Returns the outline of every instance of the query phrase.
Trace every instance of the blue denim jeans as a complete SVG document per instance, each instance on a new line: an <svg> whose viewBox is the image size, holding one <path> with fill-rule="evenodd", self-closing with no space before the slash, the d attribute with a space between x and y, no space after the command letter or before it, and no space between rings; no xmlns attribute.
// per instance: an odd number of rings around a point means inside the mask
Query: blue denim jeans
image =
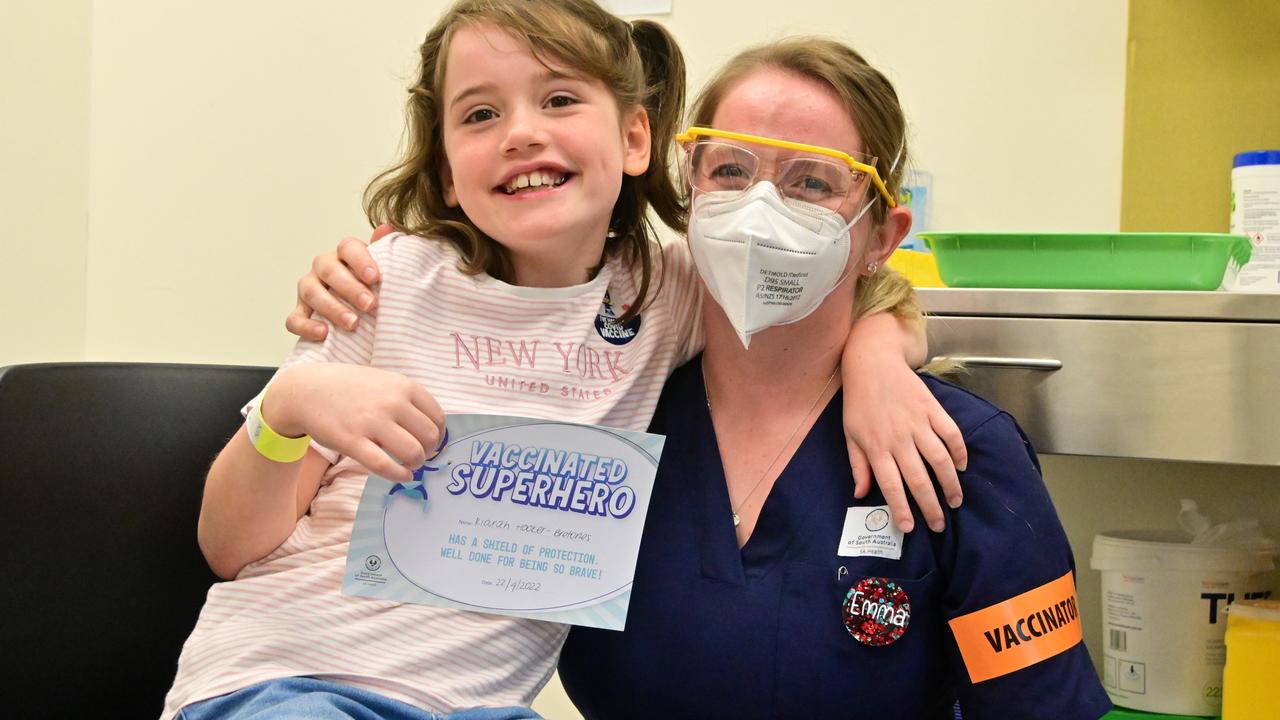
<svg viewBox="0 0 1280 720"><path fill-rule="evenodd" d="M225 695L188 705L178 713L179 720L452 720L543 720L532 709L521 707L475 708L447 714L432 713L366 690L308 677L291 677L262 682Z"/></svg>

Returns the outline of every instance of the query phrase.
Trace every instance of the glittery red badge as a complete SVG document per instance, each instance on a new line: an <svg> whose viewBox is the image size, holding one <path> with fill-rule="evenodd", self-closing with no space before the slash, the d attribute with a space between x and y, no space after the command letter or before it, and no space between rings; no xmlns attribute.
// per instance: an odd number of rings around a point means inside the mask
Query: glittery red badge
<svg viewBox="0 0 1280 720"><path fill-rule="evenodd" d="M864 644L876 647L888 645L902 637L910 621L911 607L909 597L903 589L893 582L884 578L870 577L862 580L849 591L843 604L843 618L847 629L853 637Z"/></svg>

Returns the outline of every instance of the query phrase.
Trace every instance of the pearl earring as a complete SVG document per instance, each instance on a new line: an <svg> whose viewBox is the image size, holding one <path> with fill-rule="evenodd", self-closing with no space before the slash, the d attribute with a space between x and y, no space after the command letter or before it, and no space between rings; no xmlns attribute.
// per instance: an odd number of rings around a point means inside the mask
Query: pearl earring
<svg viewBox="0 0 1280 720"><path fill-rule="evenodd" d="M879 266L875 261L868 263L866 267L867 275L874 275L877 271Z"/></svg>

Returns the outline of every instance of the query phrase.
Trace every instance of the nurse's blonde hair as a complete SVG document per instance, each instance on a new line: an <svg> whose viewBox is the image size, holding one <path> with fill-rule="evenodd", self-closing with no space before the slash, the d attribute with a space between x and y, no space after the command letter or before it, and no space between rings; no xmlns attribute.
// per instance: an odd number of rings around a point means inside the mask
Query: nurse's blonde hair
<svg viewBox="0 0 1280 720"><path fill-rule="evenodd" d="M923 324L927 321L914 289L906 277L888 266L869 276L861 277L856 286L854 317L859 318L881 312L888 312L901 320ZM925 363L919 370L938 376L953 375L965 370L962 364L949 358L940 357Z"/></svg>

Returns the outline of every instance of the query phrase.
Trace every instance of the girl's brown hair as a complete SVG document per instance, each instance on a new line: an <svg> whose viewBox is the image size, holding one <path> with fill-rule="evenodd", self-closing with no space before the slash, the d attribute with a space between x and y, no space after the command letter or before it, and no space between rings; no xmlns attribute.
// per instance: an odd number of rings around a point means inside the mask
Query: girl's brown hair
<svg viewBox="0 0 1280 720"><path fill-rule="evenodd" d="M785 70L813 79L830 87L841 100L861 135L864 145L860 152L877 157L876 168L891 195L897 197L900 191L908 155L905 142L906 120L896 92L889 80L852 48L835 40L819 37L793 37L747 49L734 57L709 81L693 104L691 111L692 124L710 127L718 106L729 89L745 76L758 69L769 67ZM877 225L885 219L886 205L878 200L871 211ZM897 164L891 171L896 156Z"/></svg>
<svg viewBox="0 0 1280 720"><path fill-rule="evenodd" d="M499 243L484 234L461 209L445 203L441 171L445 162L441 121L443 80L450 39L458 28L483 24L496 26L527 43L535 56L544 62L561 62L603 82L615 95L620 111L640 105L647 111L651 134L650 167L640 176L624 176L601 262L616 255L641 272L640 292L619 322L627 321L643 307L653 274L655 233L646 213L650 206L664 223L680 233L686 228L686 209L669 169L673 135L683 110L685 90L684 58L674 38L660 25L647 21L625 22L589 0L460 0L441 17L420 47L419 77L409 89L406 150L400 163L376 177L365 191L365 211L372 225L388 223L402 231L426 237L442 238L454 243L464 260L459 269L467 274L485 273L508 282L514 279L509 254Z"/></svg>

